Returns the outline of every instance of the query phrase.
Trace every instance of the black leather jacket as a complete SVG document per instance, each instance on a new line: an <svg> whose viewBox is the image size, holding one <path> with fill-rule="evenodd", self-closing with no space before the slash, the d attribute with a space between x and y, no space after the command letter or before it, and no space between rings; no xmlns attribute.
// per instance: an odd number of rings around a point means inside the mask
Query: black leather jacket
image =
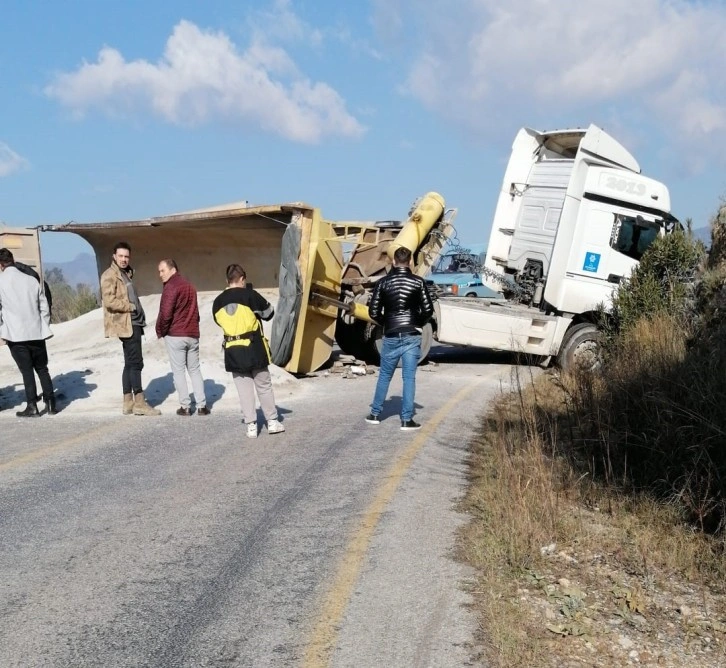
<svg viewBox="0 0 726 668"><path fill-rule="evenodd" d="M433 303L424 280L420 277L413 274L410 268L406 266L393 266L387 275L376 283L369 306L369 313L371 318L383 326L384 334L403 333L414 332L425 324L432 316L434 312Z"/></svg>

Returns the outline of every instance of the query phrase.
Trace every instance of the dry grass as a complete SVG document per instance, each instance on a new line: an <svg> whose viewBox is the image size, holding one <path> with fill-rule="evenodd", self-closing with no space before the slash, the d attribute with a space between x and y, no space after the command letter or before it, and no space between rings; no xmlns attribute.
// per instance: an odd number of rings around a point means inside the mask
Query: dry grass
<svg viewBox="0 0 726 668"><path fill-rule="evenodd" d="M588 462L587 455L608 453L607 439L614 426L609 405L599 400L605 388L591 377L563 378L548 373L524 389L518 381L514 393L502 398L485 423L471 453L471 484L464 506L473 518L461 536L462 558L477 568L480 578L475 592L487 662L492 666L577 665L617 665L624 659L622 633L613 633L613 623L625 618L628 633L635 635L642 665L652 658L668 665L718 665L725 660L722 626L726 621L726 597L720 589L726 570L722 540L695 530L684 521L687 510L681 502L664 502L643 490L617 484L624 473L611 462ZM622 386L632 389L638 368L651 370L656 376L685 355L683 340L660 327L643 325L637 336L648 343L647 350L635 346L620 369ZM630 399L662 401L657 389L643 385ZM576 582L586 598L568 598L570 582ZM699 610L698 623L678 610ZM709 637L698 635L702 628L708 628ZM596 449L590 448L592 439L601 441ZM675 410L666 399L663 410Z"/></svg>
<svg viewBox="0 0 726 668"><path fill-rule="evenodd" d="M543 375L533 383L515 378L514 390L502 399L488 417L472 450L470 490L464 504L473 519L461 538L462 556L479 569L480 579L476 597L482 621L482 641L489 664L497 666L611 666L615 665L726 666L726 333L726 205L713 222L713 244L705 266L702 250L686 235L673 233L654 243L626 283L615 293L609 323L617 329L605 337L605 359L600 374Z"/></svg>

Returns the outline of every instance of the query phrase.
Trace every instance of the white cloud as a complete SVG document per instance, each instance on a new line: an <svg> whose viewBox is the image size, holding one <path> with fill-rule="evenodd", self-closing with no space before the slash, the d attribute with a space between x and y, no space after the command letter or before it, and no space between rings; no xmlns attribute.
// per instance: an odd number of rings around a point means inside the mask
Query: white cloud
<svg viewBox="0 0 726 668"><path fill-rule="evenodd" d="M143 60L127 61L118 50L108 47L101 50L95 63L84 62L76 71L58 74L44 92L81 117L94 108L114 117L126 117L146 110L174 124L192 126L219 119L250 124L297 142L315 143L327 136L360 137L364 131L363 125L347 111L344 99L327 83L311 81L300 74L295 64L284 50L256 40L245 52L240 52L224 33L203 31L190 21L180 21L167 41L163 57L156 64Z"/></svg>
<svg viewBox="0 0 726 668"><path fill-rule="evenodd" d="M7 144L0 142L0 178L7 176L15 172L25 169L29 166L29 162L10 148Z"/></svg>
<svg viewBox="0 0 726 668"><path fill-rule="evenodd" d="M395 44L403 30L404 26L405 0L372 0L373 13L372 16L372 23L375 31L384 42L390 45Z"/></svg>
<svg viewBox="0 0 726 668"><path fill-rule="evenodd" d="M380 36L391 42L411 34L413 54L403 88L429 108L487 137L500 132L503 123L547 126L579 119L581 124L613 118L632 126L657 128L686 143L696 140L704 150L722 150L726 144L726 83L721 71L726 60L726 5L716 1L658 0L591 0L586 3L557 2L553 0L460 0L454 13L448 0L428 0L424 3L407 0L378 0L374 24L386 25ZM407 26L392 34L392 26Z"/></svg>
<svg viewBox="0 0 726 668"><path fill-rule="evenodd" d="M263 10L258 12L250 19L250 23L258 39L264 36L265 39L276 38L286 41L304 41L308 47L317 47L323 43L323 32L303 21L292 9L290 0L274 0L271 10Z"/></svg>

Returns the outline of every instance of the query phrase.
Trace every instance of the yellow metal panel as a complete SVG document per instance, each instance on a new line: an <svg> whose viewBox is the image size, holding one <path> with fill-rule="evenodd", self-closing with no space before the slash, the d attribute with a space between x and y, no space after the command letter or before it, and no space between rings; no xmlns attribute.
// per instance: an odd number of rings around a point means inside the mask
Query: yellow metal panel
<svg viewBox="0 0 726 668"><path fill-rule="evenodd" d="M343 262L342 246L335 236L331 224L321 219L319 210L315 209L303 216L301 221L302 233L300 259L299 264L302 276L302 298L299 317L295 333L292 356L285 369L292 373L307 373L317 370L330 359L334 338L338 307L312 296L313 292L334 299L339 299Z"/></svg>
<svg viewBox="0 0 726 668"><path fill-rule="evenodd" d="M368 306L364 304L356 302L351 302L352 309L352 317L369 322L374 322L370 316Z"/></svg>

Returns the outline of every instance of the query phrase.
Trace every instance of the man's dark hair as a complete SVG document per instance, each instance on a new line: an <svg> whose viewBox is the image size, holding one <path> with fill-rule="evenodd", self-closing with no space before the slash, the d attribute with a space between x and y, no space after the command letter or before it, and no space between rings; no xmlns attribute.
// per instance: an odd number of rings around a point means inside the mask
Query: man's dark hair
<svg viewBox="0 0 726 668"><path fill-rule="evenodd" d="M246 273L242 266L238 264L229 264L226 270L226 278L228 283L236 282L240 279L246 279Z"/></svg>
<svg viewBox="0 0 726 668"><path fill-rule="evenodd" d="M394 253L394 262L398 265L407 265L410 263L412 254L408 248L404 247L398 247Z"/></svg>
<svg viewBox="0 0 726 668"><path fill-rule="evenodd" d="M5 248L0 248L0 265L7 266L14 264L14 257L12 253L9 249Z"/></svg>
<svg viewBox="0 0 726 668"><path fill-rule="evenodd" d="M114 245L113 252L115 254L116 254L117 250L122 249L129 250L127 251L131 252L131 248L129 244L127 242L121 241L122 242L118 242Z"/></svg>
<svg viewBox="0 0 726 668"><path fill-rule="evenodd" d="M178 266L175 260L170 258L168 259L162 259L161 262L163 262L169 269L173 269L177 271L178 271Z"/></svg>

